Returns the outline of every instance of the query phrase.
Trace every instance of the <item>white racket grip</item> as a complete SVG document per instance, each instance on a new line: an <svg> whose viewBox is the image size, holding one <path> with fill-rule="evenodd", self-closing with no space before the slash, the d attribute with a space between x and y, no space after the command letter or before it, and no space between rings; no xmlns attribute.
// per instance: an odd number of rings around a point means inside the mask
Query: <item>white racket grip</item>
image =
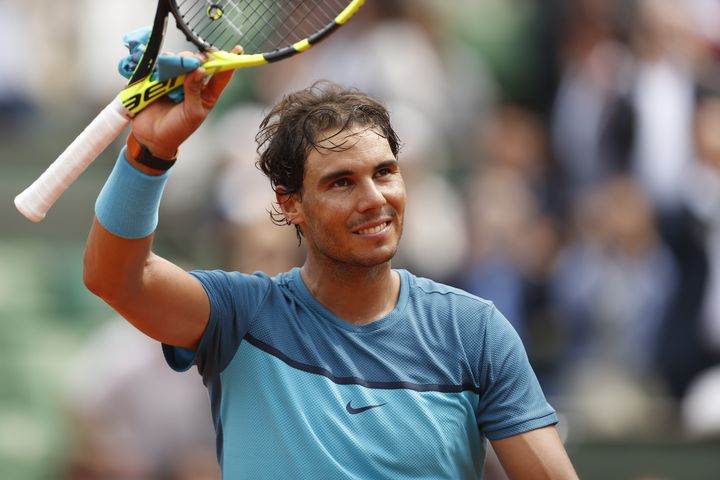
<svg viewBox="0 0 720 480"><path fill-rule="evenodd" d="M14 203L16 207L25 217L34 222L39 222L44 218L51 207L62 194L93 161L116 139L129 123L131 119L131 115L123 106L119 99L115 98L111 103L107 105L35 182L15 197Z"/></svg>

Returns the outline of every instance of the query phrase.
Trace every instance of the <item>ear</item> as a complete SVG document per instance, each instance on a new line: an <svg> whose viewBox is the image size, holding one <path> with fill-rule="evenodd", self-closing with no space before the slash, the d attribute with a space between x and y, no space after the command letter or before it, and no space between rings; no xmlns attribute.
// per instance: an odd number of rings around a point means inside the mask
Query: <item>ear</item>
<svg viewBox="0 0 720 480"><path fill-rule="evenodd" d="M303 222L302 201L299 193L288 193L284 186L278 186L275 191L276 200L286 220L289 225L298 225Z"/></svg>

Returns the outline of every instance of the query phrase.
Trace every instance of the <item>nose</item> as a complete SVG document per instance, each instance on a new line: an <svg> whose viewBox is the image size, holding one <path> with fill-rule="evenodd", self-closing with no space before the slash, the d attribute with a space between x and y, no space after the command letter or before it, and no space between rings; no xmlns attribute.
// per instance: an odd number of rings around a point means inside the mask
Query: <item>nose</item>
<svg viewBox="0 0 720 480"><path fill-rule="evenodd" d="M376 183L372 180L363 183L362 188L358 189L360 197L358 200L358 211L363 212L383 207L387 202L385 195Z"/></svg>

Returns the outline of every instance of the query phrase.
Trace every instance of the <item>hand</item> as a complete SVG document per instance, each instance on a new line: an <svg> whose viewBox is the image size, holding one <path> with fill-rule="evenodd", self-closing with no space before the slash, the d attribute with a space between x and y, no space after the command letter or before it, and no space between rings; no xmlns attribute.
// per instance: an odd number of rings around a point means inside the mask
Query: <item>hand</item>
<svg viewBox="0 0 720 480"><path fill-rule="evenodd" d="M148 147L151 153L157 157L171 159L176 156L178 148L203 122L216 103L220 96L232 77L234 71L219 72L205 82L205 70L201 67L186 75L184 86L184 100L179 103L175 103L166 98L160 99L149 106L139 114L132 122L132 133L139 142ZM233 53L242 53L242 47L234 47ZM187 52L180 55L192 55Z"/></svg>

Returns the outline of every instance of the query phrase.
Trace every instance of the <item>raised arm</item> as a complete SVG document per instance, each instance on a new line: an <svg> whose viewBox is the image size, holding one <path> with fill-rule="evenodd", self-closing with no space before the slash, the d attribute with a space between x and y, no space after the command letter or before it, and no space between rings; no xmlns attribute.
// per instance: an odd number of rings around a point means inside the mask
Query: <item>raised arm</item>
<svg viewBox="0 0 720 480"><path fill-rule="evenodd" d="M200 283L186 271L151 252L154 226L143 226L151 232L146 234L134 227L126 228L129 219L146 217L156 212L157 206L149 202L126 201L123 196L128 195L127 186L137 186L142 192L134 198L140 198L151 188L161 188L155 194L158 198L162 187L151 186L165 174L163 170L141 165L128 154L119 156L117 171L110 176L119 175L123 188L112 187L110 179L101 193L105 206L103 213L96 215L87 242L83 260L84 282L88 288L144 333L164 343L189 348L196 347L205 329L209 316L209 301ZM145 146L153 156L162 159L173 159L181 143L197 129L207 116L232 76L232 72L217 73L207 83L203 82L204 70L198 69L187 76L184 86L185 100L177 105L166 99L159 100L143 111L133 120L131 134L138 143Z"/></svg>
<svg viewBox="0 0 720 480"><path fill-rule="evenodd" d="M499 440L492 441L492 446L506 473L511 480L577 480L578 478L555 427L551 425Z"/></svg>

